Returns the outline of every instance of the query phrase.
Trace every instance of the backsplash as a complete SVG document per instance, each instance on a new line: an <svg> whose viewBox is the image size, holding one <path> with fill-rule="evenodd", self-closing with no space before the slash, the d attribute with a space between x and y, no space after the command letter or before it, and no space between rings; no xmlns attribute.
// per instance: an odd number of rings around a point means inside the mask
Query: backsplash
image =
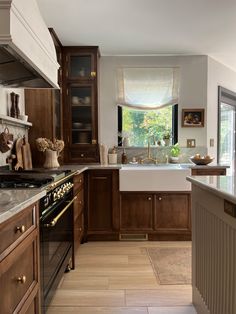
<svg viewBox="0 0 236 314"><path fill-rule="evenodd" d="M181 147L181 150L179 158L179 163L190 163L189 158L197 153L201 155L206 155L207 153L207 148L205 147L199 147L191 148ZM170 152L171 146L166 146L168 147L162 146L164 147L151 147L150 150L152 158L157 159L157 163L165 163L167 158L166 157L166 156L170 157ZM143 148L127 147L125 149L128 160L128 162L131 162L133 157L135 157L138 162L142 159L147 158L147 148ZM118 163L121 163L121 157L123 150L122 146L117 148L118 156Z"/></svg>

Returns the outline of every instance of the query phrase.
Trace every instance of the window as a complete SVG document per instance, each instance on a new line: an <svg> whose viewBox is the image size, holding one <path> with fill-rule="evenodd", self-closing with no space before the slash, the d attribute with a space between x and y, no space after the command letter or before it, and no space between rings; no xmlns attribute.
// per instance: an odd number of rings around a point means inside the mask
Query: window
<svg viewBox="0 0 236 314"><path fill-rule="evenodd" d="M163 137L168 134L171 135L170 144L177 142L178 122L178 106L179 82L179 68L123 68L118 70L118 97L117 101L118 107L118 129L120 136L117 143L122 146L122 137L129 137L130 146L146 146L149 137L152 135L156 143L163 141Z"/></svg>
<svg viewBox="0 0 236 314"><path fill-rule="evenodd" d="M125 136L129 136L129 142L130 146L141 147L146 146L149 137L152 135L156 143L163 140L164 135L171 134L170 144L175 144L178 140L178 105L170 106L158 109L159 110L141 110L133 109L126 107L118 107L118 128L119 134ZM122 137L120 136L118 138L118 145L121 146L122 144Z"/></svg>
<svg viewBox="0 0 236 314"><path fill-rule="evenodd" d="M219 93L218 116L218 163L225 165L230 166L231 175L235 170L235 144L236 122L236 94L232 92L221 87L219 87Z"/></svg>

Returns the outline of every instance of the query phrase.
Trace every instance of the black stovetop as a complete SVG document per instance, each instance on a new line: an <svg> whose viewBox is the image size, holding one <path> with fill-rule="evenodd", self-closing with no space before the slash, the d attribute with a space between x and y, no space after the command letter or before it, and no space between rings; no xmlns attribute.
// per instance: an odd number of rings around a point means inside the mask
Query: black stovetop
<svg viewBox="0 0 236 314"><path fill-rule="evenodd" d="M26 170L18 172L14 171L6 170L1 170L0 173L0 188L39 188L44 186L54 181L56 181L66 176L66 174L70 171L58 170L36 169L32 169L34 170Z"/></svg>

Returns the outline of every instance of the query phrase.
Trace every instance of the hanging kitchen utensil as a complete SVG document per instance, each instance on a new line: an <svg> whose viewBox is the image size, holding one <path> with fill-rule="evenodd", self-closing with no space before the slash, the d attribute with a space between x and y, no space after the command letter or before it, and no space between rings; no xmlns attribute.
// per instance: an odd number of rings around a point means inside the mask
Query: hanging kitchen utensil
<svg viewBox="0 0 236 314"><path fill-rule="evenodd" d="M17 162L15 166L15 170L19 170L20 168L23 169L23 161L22 150L23 142L24 142L23 138L18 138L16 141L16 156Z"/></svg>
<svg viewBox="0 0 236 314"><path fill-rule="evenodd" d="M3 132L1 133L0 134L0 150L3 154L4 153L10 150L11 148L11 147L13 140L13 134L10 134L8 127L5 127Z"/></svg>
<svg viewBox="0 0 236 314"><path fill-rule="evenodd" d="M25 170L29 170L32 169L32 161L30 145L26 139L24 135L23 140L23 144L21 148L22 150L23 166Z"/></svg>

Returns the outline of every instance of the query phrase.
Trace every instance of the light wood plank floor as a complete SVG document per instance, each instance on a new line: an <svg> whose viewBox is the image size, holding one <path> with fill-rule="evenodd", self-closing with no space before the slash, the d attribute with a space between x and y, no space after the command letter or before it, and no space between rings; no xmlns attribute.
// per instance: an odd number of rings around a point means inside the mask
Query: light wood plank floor
<svg viewBox="0 0 236 314"><path fill-rule="evenodd" d="M171 246L180 247L191 246L190 242L154 242L91 242L81 245L76 256L76 269L64 275L47 314L157 314L196 314L191 302L191 285L159 285L146 252L145 247L167 247Z"/></svg>

